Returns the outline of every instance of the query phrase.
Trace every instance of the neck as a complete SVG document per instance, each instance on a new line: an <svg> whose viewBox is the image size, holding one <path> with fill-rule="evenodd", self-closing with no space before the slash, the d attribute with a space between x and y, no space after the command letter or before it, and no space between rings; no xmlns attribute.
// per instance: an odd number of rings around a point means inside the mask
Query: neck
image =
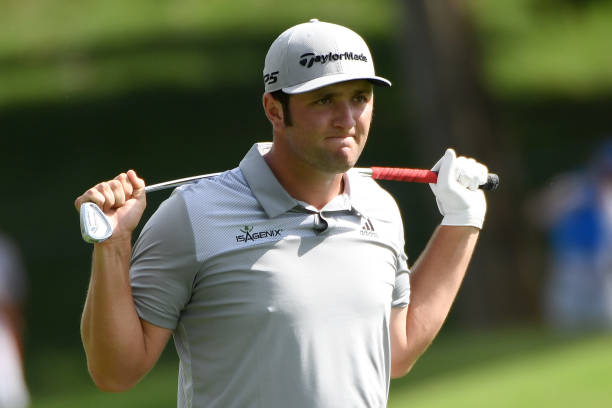
<svg viewBox="0 0 612 408"><path fill-rule="evenodd" d="M326 173L302 163L297 164L283 157L279 150L275 150L273 145L271 150L264 156L266 162L284 189L294 198L312 205L320 210L334 198L342 193L344 189L343 177L343 173Z"/></svg>

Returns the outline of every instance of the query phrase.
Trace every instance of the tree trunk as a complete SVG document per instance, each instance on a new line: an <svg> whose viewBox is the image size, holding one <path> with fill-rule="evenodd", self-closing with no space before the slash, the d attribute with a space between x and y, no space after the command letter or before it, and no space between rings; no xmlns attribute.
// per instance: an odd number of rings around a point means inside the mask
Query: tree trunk
<svg viewBox="0 0 612 408"><path fill-rule="evenodd" d="M500 174L500 190L487 194L489 209L477 251L454 308L453 315L465 323L478 325L533 316L536 311L537 286L529 270L524 268L528 254L521 250L520 211L517 207L520 175L519 157L510 140L495 122L494 109L483 85L476 42L468 11L464 3L454 0L444 2L420 0L400 0L403 23L400 43L406 77L406 94L409 99L409 114L413 127L414 148L431 163L435 163L447 147L453 147L459 155L471 156L488 165L490 171Z"/></svg>

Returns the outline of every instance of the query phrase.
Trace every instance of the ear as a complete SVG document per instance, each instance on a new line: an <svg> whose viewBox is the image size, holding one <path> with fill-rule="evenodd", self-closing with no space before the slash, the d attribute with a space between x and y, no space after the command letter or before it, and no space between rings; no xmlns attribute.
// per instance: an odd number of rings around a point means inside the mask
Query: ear
<svg viewBox="0 0 612 408"><path fill-rule="evenodd" d="M280 102L275 99L270 93L264 93L262 100L265 113L268 119L272 124L274 129L279 129L284 127L284 115L283 108Z"/></svg>

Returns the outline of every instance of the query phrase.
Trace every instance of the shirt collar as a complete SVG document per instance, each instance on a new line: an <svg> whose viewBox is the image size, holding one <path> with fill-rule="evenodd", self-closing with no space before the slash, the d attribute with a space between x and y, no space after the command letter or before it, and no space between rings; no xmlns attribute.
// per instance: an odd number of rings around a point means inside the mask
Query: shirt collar
<svg viewBox="0 0 612 408"><path fill-rule="evenodd" d="M268 216L268 217L273 218L286 212L299 205L298 201L289 195L279 182L265 161L263 155L269 151L272 145L271 141L253 145L240 163L239 167L256 198Z"/></svg>
<svg viewBox="0 0 612 408"><path fill-rule="evenodd" d="M369 191L372 191L365 185L369 178L364 176L357 172L349 170L348 172L344 174L344 192L348 197L352 209L358 214L366 216L368 215L370 206L367 204L371 202L372 197Z"/></svg>
<svg viewBox="0 0 612 408"><path fill-rule="evenodd" d="M263 158L272 146L271 142L255 143L240 163L239 167L257 200L270 218L276 217L296 207L300 207L317 212L315 208L292 197L282 186ZM344 185L344 193L336 197L325 206L321 211L355 211L359 214L365 214L367 207L367 194L362 187L363 177L357 173L349 171L343 175Z"/></svg>

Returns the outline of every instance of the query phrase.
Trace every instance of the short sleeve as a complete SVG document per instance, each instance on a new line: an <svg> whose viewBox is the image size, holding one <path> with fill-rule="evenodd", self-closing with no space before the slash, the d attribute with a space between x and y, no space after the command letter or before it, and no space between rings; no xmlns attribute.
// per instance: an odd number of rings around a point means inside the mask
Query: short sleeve
<svg viewBox="0 0 612 408"><path fill-rule="evenodd" d="M396 207L395 218L395 225L397 225L397 236L396 238L398 243L397 247L396 264L396 269L395 284L393 294L392 307L397 308L408 307L410 300L410 273L407 261L407 256L405 252L405 243L403 222L400 213L399 208Z"/></svg>
<svg viewBox="0 0 612 408"><path fill-rule="evenodd" d="M134 246L130 271L131 286L136 309L141 318L155 325L172 330L176 328L181 312L190 299L194 280L198 267L195 256L193 231L183 197L176 190L158 209L147 222Z"/></svg>
<svg viewBox="0 0 612 408"><path fill-rule="evenodd" d="M392 307L399 308L407 307L410 301L410 284L409 269L407 263L407 257L403 251L402 251L397 260L395 284L393 294Z"/></svg>

